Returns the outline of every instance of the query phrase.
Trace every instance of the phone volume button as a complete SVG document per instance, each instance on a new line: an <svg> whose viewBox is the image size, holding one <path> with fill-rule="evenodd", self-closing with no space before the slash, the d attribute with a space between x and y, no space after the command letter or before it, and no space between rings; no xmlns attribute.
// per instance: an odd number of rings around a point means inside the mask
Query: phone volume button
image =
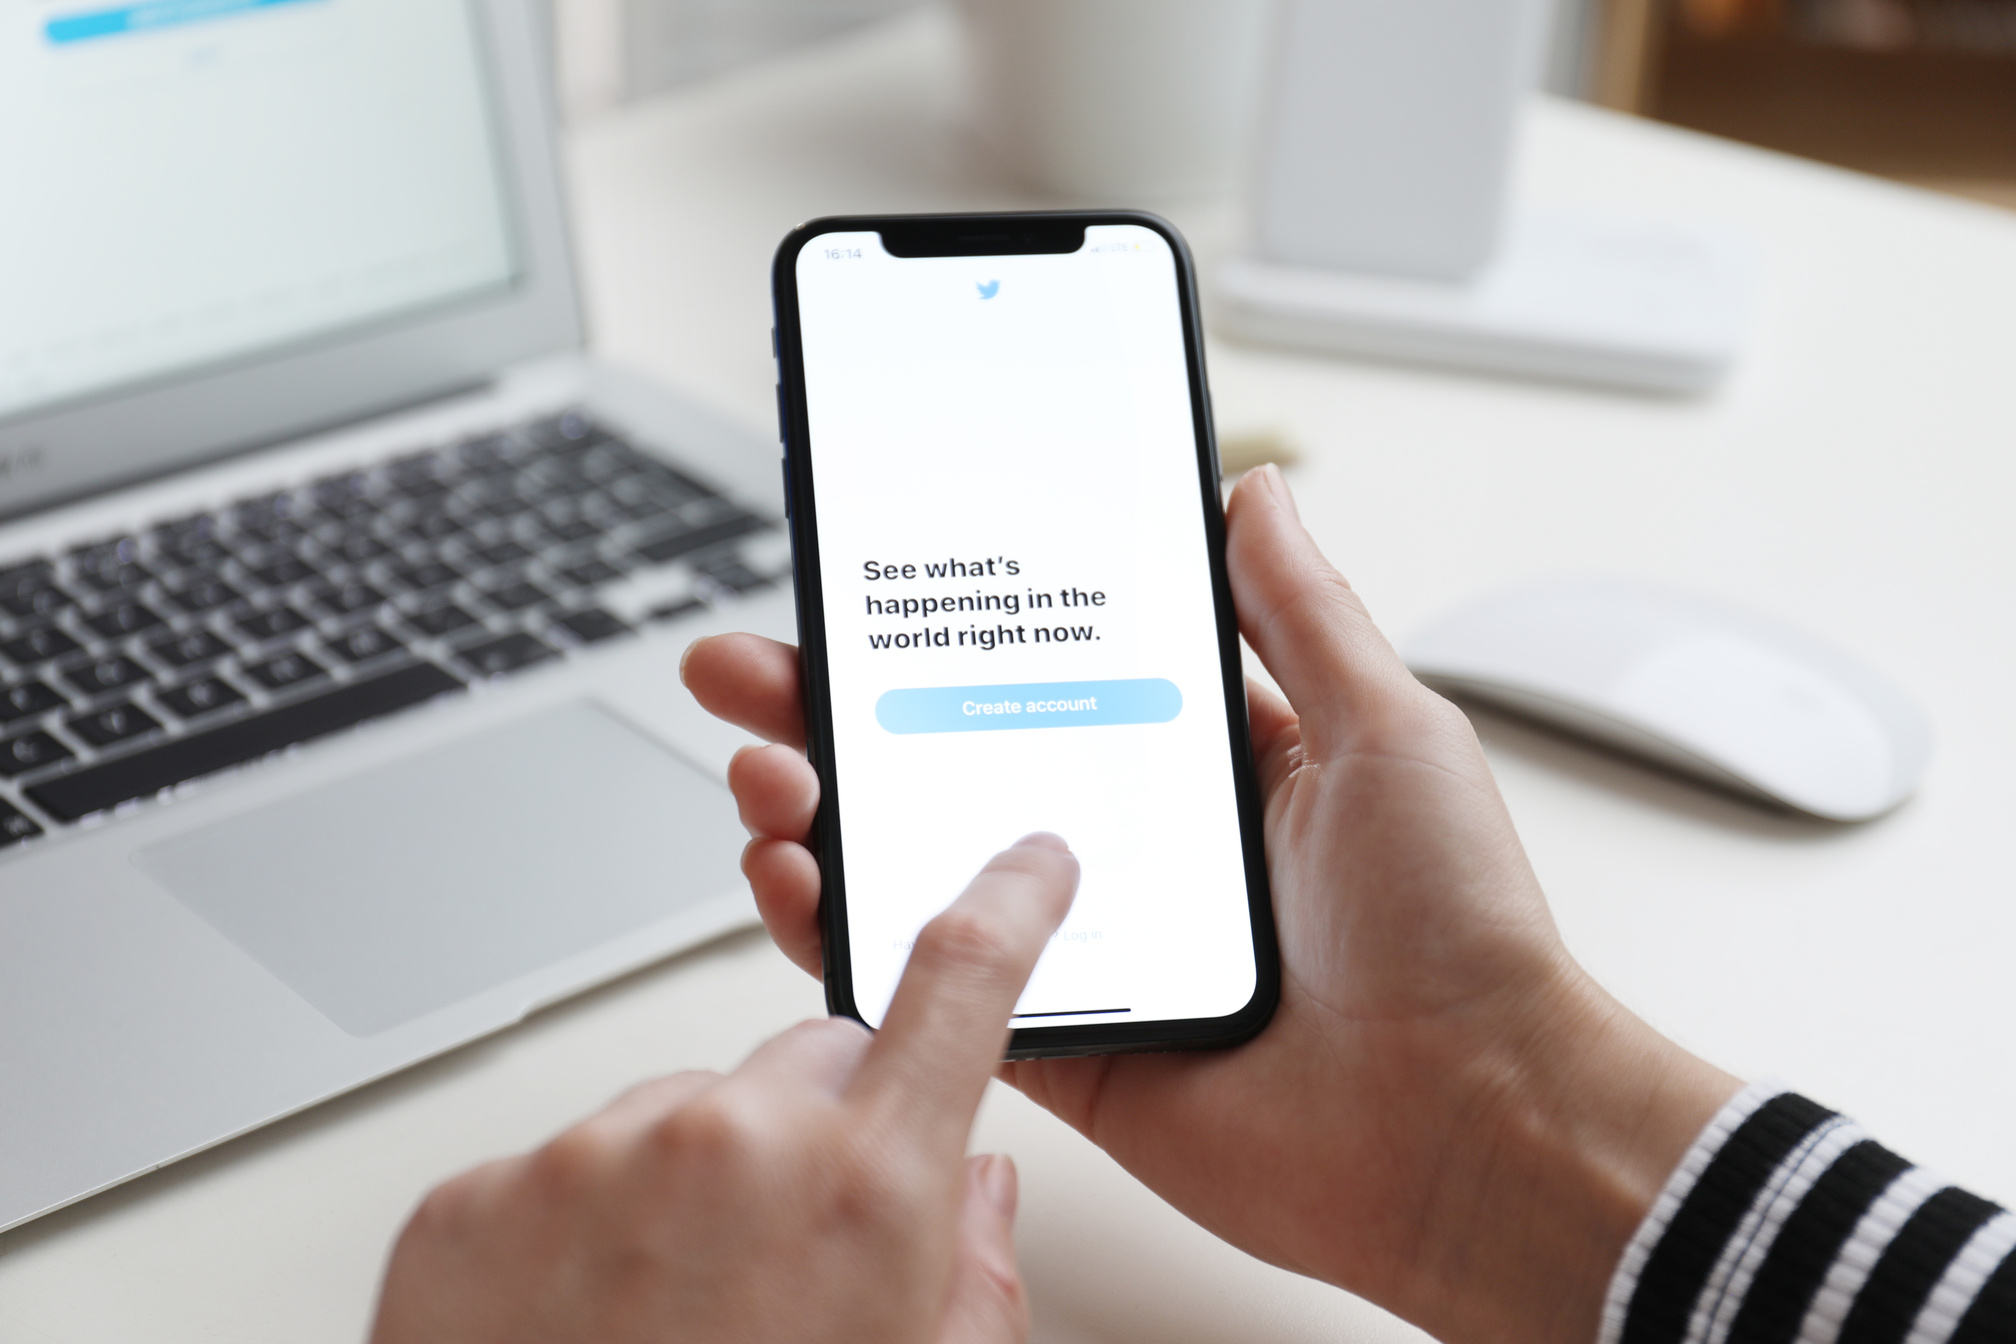
<svg viewBox="0 0 2016 1344"><path fill-rule="evenodd" d="M791 517L791 489L790 474L788 458L780 459L780 466L782 478L784 508L786 519Z"/></svg>
<svg viewBox="0 0 2016 1344"><path fill-rule="evenodd" d="M780 443L788 448L788 419L781 382L776 385L776 392L778 413L779 439Z"/></svg>

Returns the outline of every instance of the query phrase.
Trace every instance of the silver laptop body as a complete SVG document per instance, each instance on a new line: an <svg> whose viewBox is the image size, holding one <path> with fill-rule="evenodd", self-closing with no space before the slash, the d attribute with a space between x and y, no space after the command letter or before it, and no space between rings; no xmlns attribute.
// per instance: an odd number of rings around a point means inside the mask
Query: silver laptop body
<svg viewBox="0 0 2016 1344"><path fill-rule="evenodd" d="M793 631L775 449L584 355L553 150L546 17L539 0L157 0L44 6L0 40L0 565L0 1230L515 1022L531 1011L751 920L737 864L742 835L721 779L738 735L708 720L678 685L677 660L690 639L723 628Z"/></svg>

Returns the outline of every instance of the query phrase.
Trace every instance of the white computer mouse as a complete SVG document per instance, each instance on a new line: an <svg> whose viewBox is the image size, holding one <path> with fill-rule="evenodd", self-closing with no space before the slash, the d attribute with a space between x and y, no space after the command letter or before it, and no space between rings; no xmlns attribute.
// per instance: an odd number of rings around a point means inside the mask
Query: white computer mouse
<svg viewBox="0 0 2016 1344"><path fill-rule="evenodd" d="M1460 610L1424 631L1403 650L1409 666L1430 686L1493 704L1725 787L1823 818L1855 822L1887 812L1913 793L1930 758L1931 734L1923 714L1898 687L1848 655L1763 617L1698 598L1613 581L1557 581L1510 590Z"/></svg>

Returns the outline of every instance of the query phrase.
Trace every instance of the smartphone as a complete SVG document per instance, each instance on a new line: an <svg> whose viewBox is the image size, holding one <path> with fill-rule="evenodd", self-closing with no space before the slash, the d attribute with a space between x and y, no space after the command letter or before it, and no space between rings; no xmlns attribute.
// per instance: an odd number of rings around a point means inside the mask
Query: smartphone
<svg viewBox="0 0 2016 1344"><path fill-rule="evenodd" d="M1250 745L1192 261L1176 229L1148 213L1071 213L825 218L795 229L780 246L773 271L780 408L810 755L824 789L814 831L822 869L825 984L831 1011L879 1027L917 934L999 849L1037 829L1064 836L1082 864L1079 895L1015 1009L1010 1058L1223 1046L1251 1037L1267 1023L1278 999L1279 970Z"/></svg>

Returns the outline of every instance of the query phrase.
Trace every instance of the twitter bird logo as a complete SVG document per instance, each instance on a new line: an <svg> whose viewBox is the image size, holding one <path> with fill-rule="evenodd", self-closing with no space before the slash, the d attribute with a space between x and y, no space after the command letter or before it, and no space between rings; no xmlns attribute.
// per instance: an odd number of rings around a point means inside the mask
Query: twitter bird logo
<svg viewBox="0 0 2016 1344"><path fill-rule="evenodd" d="M992 299L999 292L1000 283L997 279L978 283L976 287L982 300Z"/></svg>

